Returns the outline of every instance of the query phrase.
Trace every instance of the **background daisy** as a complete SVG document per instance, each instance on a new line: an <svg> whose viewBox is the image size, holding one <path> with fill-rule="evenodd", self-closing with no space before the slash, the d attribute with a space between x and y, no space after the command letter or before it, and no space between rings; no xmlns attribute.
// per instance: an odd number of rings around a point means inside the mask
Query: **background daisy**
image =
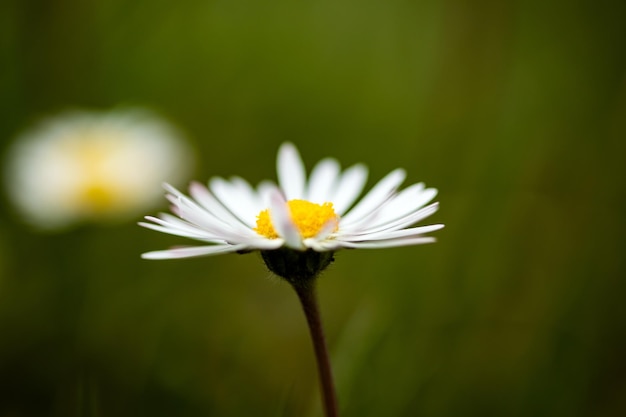
<svg viewBox="0 0 626 417"><path fill-rule="evenodd" d="M143 210L155 205L158 195L155 189L165 179L178 182L190 173L192 158L190 149L180 133L164 120L145 110L128 109L106 112L74 111L46 119L24 131L16 138L5 159L4 180L8 194L23 218L33 225L42 229L56 229L79 223L128 220Z"/></svg>

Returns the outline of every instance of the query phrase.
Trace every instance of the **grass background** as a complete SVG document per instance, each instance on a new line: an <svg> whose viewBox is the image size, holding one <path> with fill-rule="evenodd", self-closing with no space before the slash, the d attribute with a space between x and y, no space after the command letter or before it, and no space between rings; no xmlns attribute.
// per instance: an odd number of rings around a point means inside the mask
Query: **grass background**
<svg viewBox="0 0 626 417"><path fill-rule="evenodd" d="M398 166L408 169L407 184L422 181L440 189L441 210L428 221L446 223L435 245L373 251L343 251L318 283L343 416L579 416L612 417L626 414L625 200L626 158L626 6L622 1L414 1L400 0L236 1L4 0L0 6L0 153L20 130L42 117L70 108L106 109L122 105L142 105L156 110L185 130L197 152L196 179L239 174L253 182L275 177L273 159L281 141L296 142L309 168L323 156L335 156L346 166L363 161L370 167L370 184ZM0 417L59 416L320 416L312 349L296 297L286 285L270 275L256 254L157 262L139 260L139 253L184 242L137 227L133 221L114 227L85 227L57 235L36 233L23 225L3 194L0 222Z"/></svg>

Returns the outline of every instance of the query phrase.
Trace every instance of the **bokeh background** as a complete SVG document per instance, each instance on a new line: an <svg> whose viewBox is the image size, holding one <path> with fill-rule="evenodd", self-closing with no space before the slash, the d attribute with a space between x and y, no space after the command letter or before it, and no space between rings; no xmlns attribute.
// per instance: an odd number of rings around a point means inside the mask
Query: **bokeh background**
<svg viewBox="0 0 626 417"><path fill-rule="evenodd" d="M273 177L276 149L286 139L298 144L308 168L324 156L335 156L346 166L362 161L370 165L370 184L398 166L408 169L407 184L422 181L439 189L440 211L427 222L445 222L437 244L399 249L344 251L320 280L319 289L343 416L626 416L625 190L626 186L626 3L619 1L465 1L347 0L289 1L3 0L0 6L0 152L4 153L14 137L37 120L69 108L107 109L126 104L151 107L185 131L197 153L196 179L239 174L254 183ZM139 253L187 242L137 227L134 220L113 226L89 225L60 233L41 233L26 226L3 192L0 222L0 417L61 416L320 416L316 374L308 333L295 296L287 285L272 277L256 254L169 261L143 261Z"/></svg>

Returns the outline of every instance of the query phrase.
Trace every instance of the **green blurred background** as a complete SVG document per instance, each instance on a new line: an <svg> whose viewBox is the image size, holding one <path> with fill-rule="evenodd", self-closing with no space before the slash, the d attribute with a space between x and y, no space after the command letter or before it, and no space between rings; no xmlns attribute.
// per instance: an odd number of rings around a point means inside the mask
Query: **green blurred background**
<svg viewBox="0 0 626 417"><path fill-rule="evenodd" d="M186 131L197 152L196 179L239 174L253 182L275 177L274 164L278 144L288 139L298 145L309 168L322 157L335 156L346 166L363 161L370 166L370 184L398 166L408 169L407 184L422 181L439 189L440 211L425 223L446 223L434 245L372 251L344 251L318 283L343 416L626 416L625 198L626 158L626 4L622 1L415 1L399 0L245 1L3 0L0 6L0 128L2 152L18 132L40 118L70 108L107 109L120 105L143 105L158 111ZM291 289L268 272L257 254L170 261L142 261L139 253L187 242L137 227L134 221L114 227L85 227L59 235L32 232L20 220L3 193L0 222L0 416L320 416L316 373L305 321Z"/></svg>

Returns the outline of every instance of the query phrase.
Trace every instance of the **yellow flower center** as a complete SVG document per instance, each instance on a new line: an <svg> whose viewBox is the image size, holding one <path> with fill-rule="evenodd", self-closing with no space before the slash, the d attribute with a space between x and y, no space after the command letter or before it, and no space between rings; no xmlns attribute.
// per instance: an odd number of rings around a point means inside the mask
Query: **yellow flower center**
<svg viewBox="0 0 626 417"><path fill-rule="evenodd" d="M287 202L288 207L293 221L303 238L308 238L316 236L329 221L335 224L333 231L337 231L339 217L334 211L332 203L326 202L321 205L304 200L295 199ZM268 238L274 239L279 237L272 224L268 208L259 213L257 217L257 226L254 230L259 234Z"/></svg>
<svg viewBox="0 0 626 417"><path fill-rule="evenodd" d="M115 190L107 184L98 184L94 183L92 184L86 184L80 192L79 198L81 203L87 208L87 207L95 212L104 212L115 206L118 201L118 196Z"/></svg>
<svg viewBox="0 0 626 417"><path fill-rule="evenodd" d="M86 214L93 214L98 215L115 212L123 209L128 204L129 196L124 183L120 182L118 177L111 175L111 161L120 156L117 155L126 150L122 141L113 140L105 135L105 133L113 135L117 132L85 132L80 142L67 143L66 154L70 156L80 174L80 181L76 184L74 204Z"/></svg>

